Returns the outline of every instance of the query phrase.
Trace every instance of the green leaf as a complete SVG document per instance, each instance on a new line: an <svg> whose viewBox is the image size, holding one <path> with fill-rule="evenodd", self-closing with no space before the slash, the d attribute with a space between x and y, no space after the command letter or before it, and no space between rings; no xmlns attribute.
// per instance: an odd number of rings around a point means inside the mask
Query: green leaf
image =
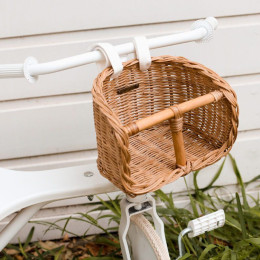
<svg viewBox="0 0 260 260"><path fill-rule="evenodd" d="M236 197L238 210L238 215L240 222L242 234L243 239L246 239L247 238L247 234L245 222L242 208L240 200L238 193L236 193Z"/></svg>
<svg viewBox="0 0 260 260"><path fill-rule="evenodd" d="M213 244L209 244L203 251L198 260L202 260L205 259L206 255L213 249L217 247Z"/></svg>
<svg viewBox="0 0 260 260"><path fill-rule="evenodd" d="M232 251L227 247L225 247L225 250L222 255L221 260L226 260L230 259L230 255L231 255L230 251Z"/></svg>
<svg viewBox="0 0 260 260"><path fill-rule="evenodd" d="M257 175L257 176L250 180L251 181L246 182L246 185L253 183L259 180L260 179L260 175Z"/></svg>
<svg viewBox="0 0 260 260"><path fill-rule="evenodd" d="M222 171L226 160L226 158L225 158L218 169L211 181L207 186L201 189L202 193L203 192L212 188L214 183L215 183L221 174Z"/></svg>
<svg viewBox="0 0 260 260"><path fill-rule="evenodd" d="M197 175L198 175L200 171L198 169L196 172L195 170L193 177L193 181L195 189L195 190L199 190L199 188L197 180Z"/></svg>
<svg viewBox="0 0 260 260"><path fill-rule="evenodd" d="M231 252L231 260L237 260L237 256L235 252Z"/></svg>
<svg viewBox="0 0 260 260"><path fill-rule="evenodd" d="M31 241L34 233L35 228L33 226L30 230L30 231L23 246L24 249L26 249Z"/></svg>
<svg viewBox="0 0 260 260"><path fill-rule="evenodd" d="M20 240L19 238L19 249L21 254L23 255L25 259L28 259L28 257L26 253Z"/></svg>
<svg viewBox="0 0 260 260"><path fill-rule="evenodd" d="M190 253L186 253L186 254L179 258L177 259L180 260L184 260L191 256L191 254Z"/></svg>
<svg viewBox="0 0 260 260"><path fill-rule="evenodd" d="M235 160L230 153L229 156L230 157L234 172L237 178L239 185L240 185L243 199L243 203L246 209L248 209L249 208L247 199L246 194L245 187L242 179L241 174L237 166L237 164Z"/></svg>
<svg viewBox="0 0 260 260"><path fill-rule="evenodd" d="M66 220L66 221L62 230L61 236L62 235L63 237L66 231L67 227L67 224L68 226L70 219L71 221L71 217L68 217Z"/></svg>
<svg viewBox="0 0 260 260"><path fill-rule="evenodd" d="M113 213L119 217L121 216L121 212L117 206L115 207L116 204L114 203L110 203L106 201L105 201L99 197L98 198L101 202L106 208L111 210Z"/></svg>
<svg viewBox="0 0 260 260"><path fill-rule="evenodd" d="M188 193L190 200L191 205L193 210L193 212L196 218L200 217L199 216L199 215L196 205L195 201L191 194L189 189L188 188L187 182L185 176L184 179Z"/></svg>
<svg viewBox="0 0 260 260"><path fill-rule="evenodd" d="M54 253L54 260L58 260L61 259L62 251L63 253L64 246L59 247L61 248L54 248L59 251L56 253Z"/></svg>
<svg viewBox="0 0 260 260"><path fill-rule="evenodd" d="M260 245L260 238L248 238L250 239L246 239L246 241L252 244L259 245Z"/></svg>

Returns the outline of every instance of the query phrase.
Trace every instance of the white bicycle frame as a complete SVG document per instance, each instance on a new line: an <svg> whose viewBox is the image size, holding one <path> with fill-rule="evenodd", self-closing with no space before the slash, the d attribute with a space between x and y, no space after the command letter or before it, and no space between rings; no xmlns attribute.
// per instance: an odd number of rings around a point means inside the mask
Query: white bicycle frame
<svg viewBox="0 0 260 260"><path fill-rule="evenodd" d="M0 179L2 184L0 194L0 220L15 212L19 211L16 216L0 233L0 252L6 245L16 234L31 218L34 214L47 204L54 201L76 197L107 193L118 191L118 188L100 175L95 164L60 169L41 171L16 171L0 168ZM0 65L0 78L7 78L24 77L31 83L35 82L39 75L48 74L76 67L95 62L102 61L105 57L98 51L94 51L63 59L41 64L38 63L36 59L31 57L27 58L24 64L10 64ZM203 41L211 38L213 32L217 25L216 18L210 17L204 20L197 21L194 29L190 31L171 35L148 39L149 49L157 48L194 41ZM120 224L121 244L123 248L124 259L130 259L129 256L125 238L129 225L130 218L127 214L129 208L134 202L138 213L138 204L142 203L142 196L135 201L129 204L125 200L124 210L122 214L124 222ZM150 210L155 221L156 230L162 241L166 246L163 224L155 210L155 204L152 200L152 197L147 196L152 206L147 210ZM115 46L116 51L121 55L126 55L135 51L133 43L127 43ZM140 212L146 211L141 207ZM140 255L144 253L140 251Z"/></svg>

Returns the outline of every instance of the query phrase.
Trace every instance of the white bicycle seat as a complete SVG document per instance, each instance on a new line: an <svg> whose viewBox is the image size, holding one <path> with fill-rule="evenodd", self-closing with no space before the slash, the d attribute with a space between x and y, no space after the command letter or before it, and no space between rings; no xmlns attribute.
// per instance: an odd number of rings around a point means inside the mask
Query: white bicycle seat
<svg viewBox="0 0 260 260"><path fill-rule="evenodd" d="M17 171L0 168L0 178L1 182L0 197L0 220L11 214L24 208L39 203L69 198L117 191L118 189L106 179L100 175L95 164L78 166L73 167L41 171Z"/></svg>

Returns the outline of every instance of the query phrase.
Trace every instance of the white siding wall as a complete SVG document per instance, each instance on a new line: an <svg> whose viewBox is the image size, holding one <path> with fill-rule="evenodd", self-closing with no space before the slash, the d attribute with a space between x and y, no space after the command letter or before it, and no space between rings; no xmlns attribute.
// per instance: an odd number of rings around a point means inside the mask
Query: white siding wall
<svg viewBox="0 0 260 260"><path fill-rule="evenodd" d="M181 45L158 49L152 52L153 56L169 54L186 57L208 66L227 79L237 92L240 106L240 123L238 140L232 151L239 164L244 179L248 180L259 174L260 142L260 19L260 0L212 0L183 1L163 0L128 1L114 0L107 1L97 0L84 1L54 0L37 1L33 0L0 0L0 63L22 63L27 56L34 56L41 62L57 59L82 53L88 51L91 45L96 42L108 41L115 44L129 41L135 35L146 35L150 37L188 30L194 20L210 16L218 17L219 27L215 34L214 40L206 44L189 43ZM31 170L55 168L93 162L96 157L96 145L92 114L91 87L97 71L94 64L54 74L41 76L35 85L30 85L25 79L0 79L0 167ZM71 214L75 209L84 208L79 205L88 202L87 197L53 203L37 215L37 219L56 219L62 215ZM218 184L227 185L236 182L228 164ZM204 170L200 184L207 183L212 177L219 163ZM182 179L175 183L167 186L165 190L178 192L186 189ZM58 232L49 237L59 237ZM192 176L188 176L188 181L192 183ZM36 236L41 238L40 230Z"/></svg>

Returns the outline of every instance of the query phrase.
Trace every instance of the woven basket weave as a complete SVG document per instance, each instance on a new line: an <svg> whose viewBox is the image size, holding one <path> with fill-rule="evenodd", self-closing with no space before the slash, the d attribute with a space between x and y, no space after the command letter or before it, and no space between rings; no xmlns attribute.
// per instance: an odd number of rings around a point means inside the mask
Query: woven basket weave
<svg viewBox="0 0 260 260"><path fill-rule="evenodd" d="M148 71L140 71L138 59L132 60L124 63L124 69L118 78L111 80L110 78L113 73L112 68L107 68L97 76L94 82L92 93L93 97L94 115L98 149L98 167L101 174L126 193L133 196L157 190L164 185L174 181L192 171L203 168L214 163L229 152L237 136L238 116L238 107L235 93L226 81L211 70L198 63L190 61L182 57L161 56L152 58L152 63ZM220 90L224 96L220 101L195 109L183 115L183 134L187 163L185 167L177 167L170 127L168 120L130 137L127 132L125 126L135 121L148 116L177 104L199 97L215 90Z"/></svg>

